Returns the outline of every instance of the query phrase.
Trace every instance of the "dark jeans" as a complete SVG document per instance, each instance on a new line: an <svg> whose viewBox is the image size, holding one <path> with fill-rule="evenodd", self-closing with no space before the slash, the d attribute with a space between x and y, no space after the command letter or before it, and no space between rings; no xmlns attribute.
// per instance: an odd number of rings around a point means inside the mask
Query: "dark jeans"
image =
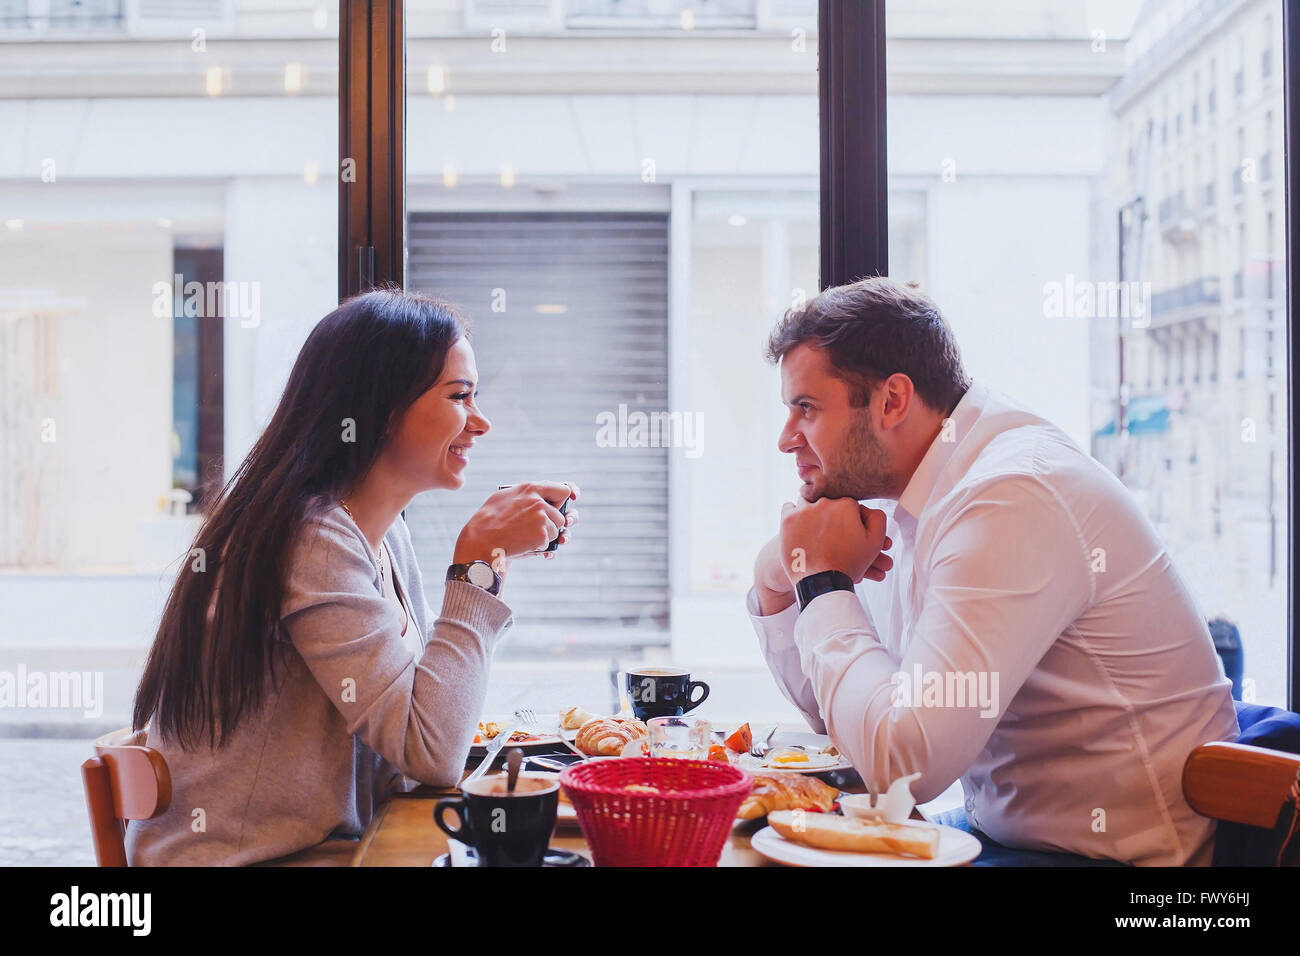
<svg viewBox="0 0 1300 956"><path fill-rule="evenodd" d="M960 807L937 815L933 822L952 827L974 835L983 847L981 855L971 862L971 866L1049 866L1090 867L1127 866L1127 864L1107 859L1095 859L1068 853L1027 850L1008 847L994 841L982 832L972 827L966 817L965 810Z"/></svg>

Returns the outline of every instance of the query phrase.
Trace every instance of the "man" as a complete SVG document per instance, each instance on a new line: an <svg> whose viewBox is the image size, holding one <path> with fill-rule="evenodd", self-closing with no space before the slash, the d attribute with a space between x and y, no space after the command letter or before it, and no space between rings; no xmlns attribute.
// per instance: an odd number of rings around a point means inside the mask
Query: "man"
<svg viewBox="0 0 1300 956"><path fill-rule="evenodd" d="M1121 483L1056 427L968 378L951 331L933 302L910 285L873 278L825 291L785 317L769 338L768 359L780 365L782 396L790 410L778 447L795 458L803 499L783 507L779 532L757 556L748 607L770 668L788 698L847 755L869 785L883 790L900 775L921 772L912 789L920 803L934 799L960 777L968 823L1003 845L1145 865L1210 864L1214 823L1191 810L1181 792L1181 767L1196 745L1238 736L1233 701L1202 615L1154 530ZM893 502L891 513L858 505L869 498Z"/></svg>

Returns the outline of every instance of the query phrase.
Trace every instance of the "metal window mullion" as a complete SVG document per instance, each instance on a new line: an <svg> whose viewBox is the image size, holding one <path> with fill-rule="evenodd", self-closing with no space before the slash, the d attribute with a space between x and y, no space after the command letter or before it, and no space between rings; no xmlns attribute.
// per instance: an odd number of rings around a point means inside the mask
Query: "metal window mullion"
<svg viewBox="0 0 1300 956"><path fill-rule="evenodd" d="M821 161L821 288L843 284L865 276L888 274L888 239L885 58L885 0L863 0L859 3L819 0L818 36Z"/></svg>

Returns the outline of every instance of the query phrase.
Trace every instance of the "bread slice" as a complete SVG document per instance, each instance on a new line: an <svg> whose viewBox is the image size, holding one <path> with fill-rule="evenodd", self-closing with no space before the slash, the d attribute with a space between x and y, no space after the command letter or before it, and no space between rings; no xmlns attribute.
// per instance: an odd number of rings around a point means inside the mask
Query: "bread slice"
<svg viewBox="0 0 1300 956"><path fill-rule="evenodd" d="M850 852L906 854L931 860L937 855L940 838L940 828L927 825L918 826L887 823L873 823L830 814L795 811L774 811L768 815L768 824L787 840L821 849Z"/></svg>

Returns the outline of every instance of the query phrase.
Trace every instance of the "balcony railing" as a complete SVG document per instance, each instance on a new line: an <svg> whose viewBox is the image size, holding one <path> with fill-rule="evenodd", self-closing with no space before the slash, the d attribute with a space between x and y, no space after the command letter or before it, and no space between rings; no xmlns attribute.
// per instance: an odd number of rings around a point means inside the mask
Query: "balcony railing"
<svg viewBox="0 0 1300 956"><path fill-rule="evenodd" d="M683 27L685 15L693 28L753 28L757 22L757 0L697 0L693 3L684 3L679 0L570 0L566 14L566 25L571 27L594 26Z"/></svg>
<svg viewBox="0 0 1300 956"><path fill-rule="evenodd" d="M1158 219L1162 226L1176 222L1188 216L1184 193L1182 189L1160 201L1158 205Z"/></svg>
<svg viewBox="0 0 1300 956"><path fill-rule="evenodd" d="M814 32L817 26L818 0L465 0L465 26L470 31L499 27L550 32L569 30L782 30L798 25Z"/></svg>
<svg viewBox="0 0 1300 956"><path fill-rule="evenodd" d="M125 0L0 0L0 34L17 34L38 35L51 32L64 33L123 33L126 25Z"/></svg>
<svg viewBox="0 0 1300 956"><path fill-rule="evenodd" d="M1153 316L1167 316L1174 312L1219 304L1221 300L1219 278L1215 276L1208 276L1153 294L1151 301L1151 312Z"/></svg>
<svg viewBox="0 0 1300 956"><path fill-rule="evenodd" d="M1258 165L1259 179L1261 183L1270 183L1272 178L1271 175L1271 154L1265 151L1259 158Z"/></svg>
<svg viewBox="0 0 1300 956"><path fill-rule="evenodd" d="M7 40L90 35L163 36L190 36L197 26L210 31L229 31L234 25L235 0L186 0L182 3L171 0L0 0L0 36Z"/></svg>

